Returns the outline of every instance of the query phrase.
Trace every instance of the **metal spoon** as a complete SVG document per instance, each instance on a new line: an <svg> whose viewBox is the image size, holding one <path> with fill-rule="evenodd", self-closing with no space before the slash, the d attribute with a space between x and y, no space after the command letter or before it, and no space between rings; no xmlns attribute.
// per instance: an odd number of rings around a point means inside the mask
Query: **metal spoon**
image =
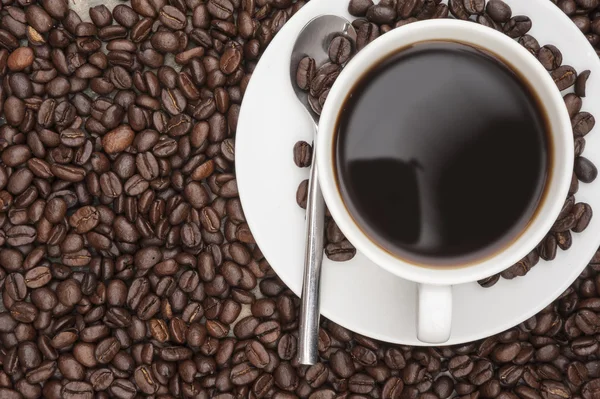
<svg viewBox="0 0 600 399"><path fill-rule="evenodd" d="M316 154L316 149L313 145L313 161L307 198L306 227L306 244L299 333L298 360L300 364L309 365L315 364L318 360L319 299L319 287L323 252L325 204L318 182L318 172L315 164ZM313 112L308 102L308 94L297 87L296 80L297 67L302 58L309 56L315 60L316 65L320 66L329 60L328 52L329 44L334 37L343 35L349 38L354 43L356 39L356 33L351 23L342 17L331 15L323 15L311 20L300 33L295 43L291 57L290 72L291 83L299 100L313 119L316 134L318 130L319 116Z"/></svg>

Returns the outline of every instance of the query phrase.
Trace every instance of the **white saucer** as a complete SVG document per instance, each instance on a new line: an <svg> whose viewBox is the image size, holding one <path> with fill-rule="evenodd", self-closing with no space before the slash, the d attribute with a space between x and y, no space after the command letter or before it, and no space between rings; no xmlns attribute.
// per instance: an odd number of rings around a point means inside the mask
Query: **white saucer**
<svg viewBox="0 0 600 399"><path fill-rule="evenodd" d="M297 294L301 292L304 246L304 211L297 206L295 196L298 184L308 177L308 169L298 169L293 162L293 146L299 140L312 141L311 121L294 95L289 76L291 49L298 33L309 20L321 14L335 14L350 17L347 13L348 0L313 0L294 16L277 35L265 53L255 71L245 96L237 130L236 153L237 181L244 210L251 229L264 255L281 279ZM555 261L537 266L527 276L508 281L502 280L492 288L485 289L474 283L454 286L453 331L448 345L469 342L501 332L533 316L556 298L574 281L590 260L600 241L600 181L589 185L581 184L576 199L590 204L598 213L584 233L574 235L572 248L566 252L560 251ZM421 345L415 334L416 285L381 269L359 254L351 261L343 263L323 262L321 313L331 320L358 333L387 342L415 345ZM504 0L512 7L514 15L523 14L530 16L533 21L532 35L538 39L541 45L554 44L563 52L565 64L573 65L577 71L592 70L583 109L600 111L600 62L594 50L568 17L547 0ZM587 137L585 156L600 166L600 129L596 128Z"/></svg>

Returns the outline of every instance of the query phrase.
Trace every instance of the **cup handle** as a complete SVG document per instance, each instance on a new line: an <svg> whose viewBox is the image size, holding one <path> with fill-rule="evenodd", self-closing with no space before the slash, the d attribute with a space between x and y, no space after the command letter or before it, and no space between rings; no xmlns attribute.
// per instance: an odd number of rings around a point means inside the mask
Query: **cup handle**
<svg viewBox="0 0 600 399"><path fill-rule="evenodd" d="M422 284L418 284L417 334L417 338L423 343L436 344L440 344L449 340L451 331L452 309L452 286Z"/></svg>

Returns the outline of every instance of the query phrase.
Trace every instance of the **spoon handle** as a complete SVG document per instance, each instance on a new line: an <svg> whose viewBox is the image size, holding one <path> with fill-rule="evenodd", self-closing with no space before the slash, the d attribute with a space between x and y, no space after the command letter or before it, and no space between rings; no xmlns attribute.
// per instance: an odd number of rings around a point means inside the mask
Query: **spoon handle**
<svg viewBox="0 0 600 399"><path fill-rule="evenodd" d="M319 308L319 293L321 269L323 256L325 204L318 180L318 170L316 164L316 147L313 151L313 164L309 184L307 200L306 225L306 236L305 257L301 309L299 327L299 336L298 359L299 363L305 365L314 365L318 360L318 350Z"/></svg>

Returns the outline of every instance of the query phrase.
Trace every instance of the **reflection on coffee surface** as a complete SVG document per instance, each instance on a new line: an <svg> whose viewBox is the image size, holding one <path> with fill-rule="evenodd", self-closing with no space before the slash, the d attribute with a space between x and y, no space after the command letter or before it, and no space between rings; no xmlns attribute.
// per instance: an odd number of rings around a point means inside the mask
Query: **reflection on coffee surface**
<svg viewBox="0 0 600 399"><path fill-rule="evenodd" d="M346 100L338 120L335 154L338 184L346 206L357 223L376 243L400 258L426 265L458 265L490 255L516 238L531 220L542 198L551 166L551 146L546 118L536 97L528 84L507 65L491 54L461 43L436 41L420 43L386 58L362 77Z"/></svg>

